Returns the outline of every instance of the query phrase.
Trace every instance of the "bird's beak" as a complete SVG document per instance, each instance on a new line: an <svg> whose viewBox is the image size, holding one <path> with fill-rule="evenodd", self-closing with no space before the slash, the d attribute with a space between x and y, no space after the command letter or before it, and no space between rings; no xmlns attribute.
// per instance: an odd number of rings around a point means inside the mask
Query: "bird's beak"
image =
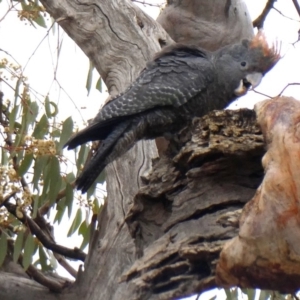
<svg viewBox="0 0 300 300"><path fill-rule="evenodd" d="M255 73L248 74L246 77L246 80L251 84L252 88L253 88L257 87L260 83L262 79L263 76L262 73L255 72Z"/></svg>
<svg viewBox="0 0 300 300"><path fill-rule="evenodd" d="M253 89L254 88L259 85L261 81L263 76L261 73L255 72L256 73L251 73L247 75L244 79L241 80L239 85L234 91L235 95L240 96L245 95L248 90L250 87L251 85Z"/></svg>

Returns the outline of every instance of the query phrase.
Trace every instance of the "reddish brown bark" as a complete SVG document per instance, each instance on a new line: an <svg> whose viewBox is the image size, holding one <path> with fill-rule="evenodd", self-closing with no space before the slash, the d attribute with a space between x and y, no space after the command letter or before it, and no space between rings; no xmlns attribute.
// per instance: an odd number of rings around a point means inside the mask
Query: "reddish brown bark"
<svg viewBox="0 0 300 300"><path fill-rule="evenodd" d="M263 132L266 144L268 149L262 160L265 171L265 175L262 183L254 197L244 208L241 216L239 234L225 245L222 251L217 269L217 280L219 284L228 285L236 285L244 287L258 287L264 289L271 289L283 292L293 292L299 289L300 275L300 216L299 212L300 204L300 102L292 98L283 97L258 103L255 108L258 116L258 122Z"/></svg>

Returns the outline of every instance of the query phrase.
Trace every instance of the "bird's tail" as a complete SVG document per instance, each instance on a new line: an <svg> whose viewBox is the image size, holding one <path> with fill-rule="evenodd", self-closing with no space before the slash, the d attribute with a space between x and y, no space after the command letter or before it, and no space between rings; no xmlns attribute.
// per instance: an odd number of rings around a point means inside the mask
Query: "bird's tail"
<svg viewBox="0 0 300 300"><path fill-rule="evenodd" d="M120 137L127 129L130 124L130 121L124 121L116 127L112 133L108 135L106 139L102 141L99 147L94 155L91 159L85 166L80 176L76 179L76 183L77 189L82 191L83 194L89 189L98 176L103 170L110 161L107 161L107 158L113 150L116 143Z"/></svg>

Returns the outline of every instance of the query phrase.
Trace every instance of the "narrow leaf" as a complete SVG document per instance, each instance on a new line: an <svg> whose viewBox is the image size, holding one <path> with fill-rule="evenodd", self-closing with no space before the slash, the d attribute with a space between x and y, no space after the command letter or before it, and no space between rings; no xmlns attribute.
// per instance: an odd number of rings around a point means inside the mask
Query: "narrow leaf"
<svg viewBox="0 0 300 300"><path fill-rule="evenodd" d="M58 112L58 110L57 106L54 102L50 101L48 96L46 96L45 101L45 108L46 114L48 118L51 118L56 116ZM51 109L52 106L53 112Z"/></svg>
<svg viewBox="0 0 300 300"><path fill-rule="evenodd" d="M47 116L44 114L36 125L33 132L32 136L36 138L37 139L43 139L45 136L49 131L49 122Z"/></svg>
<svg viewBox="0 0 300 300"><path fill-rule="evenodd" d="M23 245L24 233L25 232L21 231L17 234L17 237L14 245L13 260L16 263L18 260L20 255L23 248Z"/></svg>
<svg viewBox="0 0 300 300"><path fill-rule="evenodd" d="M19 96L20 87L22 83L22 78L21 75L17 81L15 89L15 95L14 93L15 98L14 107L18 106L17 105L17 100Z"/></svg>
<svg viewBox="0 0 300 300"><path fill-rule="evenodd" d="M82 250L88 245L90 240L91 225L90 223L88 227L85 226L85 230L82 230L82 232L83 240L81 245L80 248ZM82 224L84 223L86 224L85 220Z"/></svg>
<svg viewBox="0 0 300 300"><path fill-rule="evenodd" d="M0 267L1 267L6 257L7 253L7 237L5 233L4 235L3 231L0 237Z"/></svg>
<svg viewBox="0 0 300 300"><path fill-rule="evenodd" d="M9 116L9 126L11 133L14 129L14 126L16 118L17 115L19 110L19 106L14 106Z"/></svg>
<svg viewBox="0 0 300 300"><path fill-rule="evenodd" d="M24 247L24 251L23 260L22 262L24 270L27 270L32 261L33 256L35 252L35 242L33 236L30 234L29 234L26 239L25 245Z"/></svg>
<svg viewBox="0 0 300 300"><path fill-rule="evenodd" d="M86 88L88 93L87 94L89 95L91 89L93 74L94 66L92 62L93 61L90 61L90 65L89 67L87 79L86 84Z"/></svg>
<svg viewBox="0 0 300 300"><path fill-rule="evenodd" d="M95 197L94 201L93 202L93 214L97 214L98 215L100 209L99 200Z"/></svg>
<svg viewBox="0 0 300 300"><path fill-rule="evenodd" d="M32 218L36 218L38 209L40 206L40 200L39 202L40 198L39 195L32 195L33 201L33 209Z"/></svg>
<svg viewBox="0 0 300 300"><path fill-rule="evenodd" d="M69 117L63 122L62 131L58 147L59 152L60 151L72 134L73 130L73 121L71 117Z"/></svg>
<svg viewBox="0 0 300 300"><path fill-rule="evenodd" d="M31 102L29 105L28 110L26 114L26 123L29 125L33 124L34 120L35 121L39 111L39 107L37 103L35 102Z"/></svg>
<svg viewBox="0 0 300 300"><path fill-rule="evenodd" d="M66 189L66 195L65 200L66 198L65 205L67 206L68 212L68 218L70 218L72 213L73 203L74 191L72 186L68 183L67 182Z"/></svg>
<svg viewBox="0 0 300 300"><path fill-rule="evenodd" d="M82 221L82 212L80 208L77 211L76 215L68 232L67 236L70 237L77 229L81 223Z"/></svg>
<svg viewBox="0 0 300 300"><path fill-rule="evenodd" d="M46 23L44 18L41 14L40 12L37 17L34 19L33 20L36 24L44 28L47 28Z"/></svg>
<svg viewBox="0 0 300 300"><path fill-rule="evenodd" d="M27 172L31 165L33 160L33 155L32 153L30 154L25 155L25 156L20 165L20 166L17 171L19 176L22 176Z"/></svg>
<svg viewBox="0 0 300 300"><path fill-rule="evenodd" d="M1 150L1 165L4 166L8 164L8 159L9 161L8 155L8 151L6 150L2 147Z"/></svg>
<svg viewBox="0 0 300 300"><path fill-rule="evenodd" d="M76 164L78 171L79 173L80 171L81 166L86 159L88 154L88 146L85 144L81 146L80 149L77 161L76 160Z"/></svg>
<svg viewBox="0 0 300 300"><path fill-rule="evenodd" d="M48 271L50 268L49 267L47 255L43 247L44 246L39 245L38 247L39 251L39 262L41 266L42 271Z"/></svg>
<svg viewBox="0 0 300 300"><path fill-rule="evenodd" d="M62 219L65 212L65 199L61 199L57 205L57 211L54 219L54 223L57 222L59 226L59 223L60 225Z"/></svg>
<svg viewBox="0 0 300 300"><path fill-rule="evenodd" d="M102 80L100 76L96 84L96 89L100 91L102 94Z"/></svg>
<svg viewBox="0 0 300 300"><path fill-rule="evenodd" d="M33 185L34 189L38 189L38 183L45 168L49 159L49 156L38 156L35 161L34 168L33 166L34 172L34 174L32 182L34 186Z"/></svg>
<svg viewBox="0 0 300 300"><path fill-rule="evenodd" d="M53 204L56 200L57 194L59 193L61 186L62 179L60 173L60 165L58 160L57 157L53 156L52 156L50 160L50 163L48 171L49 173L50 178L49 193L49 198L50 204Z"/></svg>

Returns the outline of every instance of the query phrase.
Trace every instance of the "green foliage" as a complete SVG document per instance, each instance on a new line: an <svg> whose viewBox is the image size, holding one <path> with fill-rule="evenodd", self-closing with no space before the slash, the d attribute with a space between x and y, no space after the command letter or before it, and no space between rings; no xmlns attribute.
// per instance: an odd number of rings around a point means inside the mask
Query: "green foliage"
<svg viewBox="0 0 300 300"><path fill-rule="evenodd" d="M28 1L22 0L24 1L20 1L23 10L19 10L18 13L20 20L25 21L25 20L29 21L29 23L35 27L34 23L44 28L47 28L45 20L43 15L44 11L44 7L40 6L38 1Z"/></svg>
<svg viewBox="0 0 300 300"><path fill-rule="evenodd" d="M86 84L87 94L89 95L90 92L92 87L93 79L93 72L95 68L93 63L91 60L90 63L87 77ZM102 94L102 81L101 77L99 77L96 83L96 84L95 88L101 92Z"/></svg>
<svg viewBox="0 0 300 300"><path fill-rule="evenodd" d="M29 267L32 261L34 255L37 249L37 245L35 242L35 240L31 234L28 234L28 235L25 242L23 259L22 263L25 270Z"/></svg>
<svg viewBox="0 0 300 300"><path fill-rule="evenodd" d="M14 246L13 257L13 261L16 262L17 262L21 253L23 249L24 233L23 231L20 231L17 235Z"/></svg>
<svg viewBox="0 0 300 300"><path fill-rule="evenodd" d="M7 253L7 246L8 242L7 241L7 237L5 233L4 235L3 231L0 237L0 265L2 265L6 257Z"/></svg>
<svg viewBox="0 0 300 300"><path fill-rule="evenodd" d="M64 121L62 126L62 130L59 143L58 146L58 151L61 151L62 148L65 144L72 134L73 130L73 125L74 125L73 121L71 117L69 117Z"/></svg>
<svg viewBox="0 0 300 300"><path fill-rule="evenodd" d="M100 210L99 199L95 197L96 191L95 186L88 192L88 198L79 195L74 190L75 175L80 171L89 153L89 146L83 145L78 151L68 152L68 157L64 156L63 146L73 133L74 129L74 121L71 116L59 122L59 107L54 101L50 101L50 95L39 98L34 97L20 66L16 66L5 59L0 60L0 67L3 72L12 75L14 94L12 100L5 101L1 98L0 115L0 130L4 137L0 142L1 149L0 154L0 204L6 197L10 197L6 201L15 207L13 212L9 212L4 204L0 209L0 267L9 255L15 263L20 263L25 270L32 266L38 266L44 271L53 271L57 265L56 257L45 247L28 226L25 215L29 218L40 218L47 223L43 216L55 210L53 223L61 224L64 216L72 220L68 233L69 237L75 234L82 235L82 243L77 246L82 250L88 245L90 238L91 218L83 218L83 209L88 216ZM43 26L41 15L29 15L30 2L23 2L22 7L31 21ZM50 232L36 223L40 231L52 242L54 242ZM104 182L103 174L99 177L98 182ZM71 156L75 158L73 162ZM93 201L88 199L93 197ZM37 258L33 262L33 257Z"/></svg>
<svg viewBox="0 0 300 300"><path fill-rule="evenodd" d="M82 220L82 210L78 209L76 214L74 218L71 226L69 230L67 235L68 237L72 236L77 229L78 229L80 224L81 224Z"/></svg>

